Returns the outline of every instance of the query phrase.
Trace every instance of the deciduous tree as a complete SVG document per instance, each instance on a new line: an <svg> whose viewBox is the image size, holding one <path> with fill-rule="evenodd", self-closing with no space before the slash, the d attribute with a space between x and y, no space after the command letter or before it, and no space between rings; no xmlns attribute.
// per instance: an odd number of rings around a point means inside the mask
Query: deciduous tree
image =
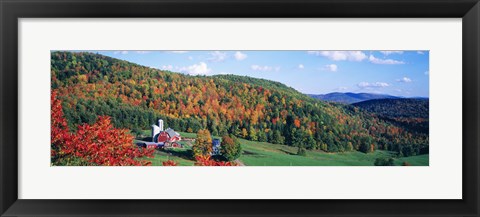
<svg viewBox="0 0 480 217"><path fill-rule="evenodd" d="M222 137L221 148L221 153L223 157L229 161L233 161L237 159L241 156L242 150L241 145L239 141L235 136L231 135L229 136L227 135Z"/></svg>
<svg viewBox="0 0 480 217"><path fill-rule="evenodd" d="M70 132L63 114L61 102L56 97L56 92L52 92L51 97L51 157L53 165L94 165L117 166L142 165L151 165L151 162L140 159L144 157L151 157L153 153L154 149L144 149L136 147L133 143L134 137L125 129L117 129L112 126L110 117L106 116L99 116L97 121L93 125L87 124L80 125L75 133Z"/></svg>
<svg viewBox="0 0 480 217"><path fill-rule="evenodd" d="M198 131L197 136L195 143L192 148L193 152L196 157L199 156L210 156L210 155L212 152L212 139L210 133L207 129L203 129Z"/></svg>

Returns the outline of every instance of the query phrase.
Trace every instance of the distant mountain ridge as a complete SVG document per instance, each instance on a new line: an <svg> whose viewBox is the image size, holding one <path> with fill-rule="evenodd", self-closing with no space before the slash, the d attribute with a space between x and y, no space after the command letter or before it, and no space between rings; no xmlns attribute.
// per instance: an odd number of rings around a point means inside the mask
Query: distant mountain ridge
<svg viewBox="0 0 480 217"><path fill-rule="evenodd" d="M399 97L385 94L361 93L354 93L348 92L344 93L338 92L331 92L333 93L323 94L308 94L310 97L321 100L325 101L341 103L350 104L356 103L369 100L376 99L399 99L403 97Z"/></svg>

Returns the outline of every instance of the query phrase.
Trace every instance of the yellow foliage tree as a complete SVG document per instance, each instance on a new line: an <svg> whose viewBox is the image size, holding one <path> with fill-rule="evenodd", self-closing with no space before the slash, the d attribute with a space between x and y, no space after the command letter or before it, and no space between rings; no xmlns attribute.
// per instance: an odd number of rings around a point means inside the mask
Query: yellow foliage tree
<svg viewBox="0 0 480 217"><path fill-rule="evenodd" d="M212 151L212 140L210 132L206 129L202 130L199 130L197 134L197 137L195 143L192 148L195 157L200 156L209 156Z"/></svg>
<svg viewBox="0 0 480 217"><path fill-rule="evenodd" d="M248 134L247 130L244 128L242 130L242 136L243 138L247 138Z"/></svg>

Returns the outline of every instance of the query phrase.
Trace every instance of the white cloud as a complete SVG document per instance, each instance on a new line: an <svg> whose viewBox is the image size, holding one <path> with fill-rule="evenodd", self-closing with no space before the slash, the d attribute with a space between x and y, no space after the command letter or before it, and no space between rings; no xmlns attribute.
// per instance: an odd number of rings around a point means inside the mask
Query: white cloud
<svg viewBox="0 0 480 217"><path fill-rule="evenodd" d="M228 53L219 51L215 51L210 53L211 57L207 60L214 62L220 62L224 61L227 57L227 54Z"/></svg>
<svg viewBox="0 0 480 217"><path fill-rule="evenodd" d="M397 79L397 82L409 83L413 81L411 79L407 77L404 77L400 79Z"/></svg>
<svg viewBox="0 0 480 217"><path fill-rule="evenodd" d="M200 63L185 67L180 68L179 71L183 72L187 74L194 75L205 75L210 73L211 72L211 68L210 70L205 62L200 62Z"/></svg>
<svg viewBox="0 0 480 217"><path fill-rule="evenodd" d="M124 55L129 53L127 52L129 51L115 51L114 54L124 54Z"/></svg>
<svg viewBox="0 0 480 217"><path fill-rule="evenodd" d="M403 51L378 51L385 55L396 54L403 54Z"/></svg>
<svg viewBox="0 0 480 217"><path fill-rule="evenodd" d="M188 51L169 51L170 53L174 53L179 54L188 53Z"/></svg>
<svg viewBox="0 0 480 217"><path fill-rule="evenodd" d="M273 70L273 67L269 66L252 65L251 65L251 69L255 71L269 71ZM280 69L277 66L278 70Z"/></svg>
<svg viewBox="0 0 480 217"><path fill-rule="evenodd" d="M247 55L246 54L239 51L237 51L234 55L235 59L239 61L243 60L247 58Z"/></svg>
<svg viewBox="0 0 480 217"><path fill-rule="evenodd" d="M405 62L391 59L381 59L377 58L372 55L369 56L369 60L371 63L378 64L391 64L389 65L398 64L405 64L403 63Z"/></svg>
<svg viewBox="0 0 480 217"><path fill-rule="evenodd" d="M336 72L338 70L338 66L334 64L327 64L329 65L326 65L321 69L326 70L332 72Z"/></svg>
<svg viewBox="0 0 480 217"><path fill-rule="evenodd" d="M379 88L388 87L391 86L387 83L383 82L376 82L372 83L366 82L361 82L357 84L358 87L363 88Z"/></svg>
<svg viewBox="0 0 480 217"><path fill-rule="evenodd" d="M136 53L141 54L147 54L152 52L150 51L136 51Z"/></svg>
<svg viewBox="0 0 480 217"><path fill-rule="evenodd" d="M319 56L323 56L335 61L342 61L346 60L351 61L358 61L356 62L362 61L367 58L367 56L364 52L360 51L308 51L308 54Z"/></svg>
<svg viewBox="0 0 480 217"><path fill-rule="evenodd" d="M189 60L193 60L193 57L191 56L188 57Z"/></svg>
<svg viewBox="0 0 480 217"><path fill-rule="evenodd" d="M429 71L425 71L424 73L425 75L429 75Z"/></svg>
<svg viewBox="0 0 480 217"><path fill-rule="evenodd" d="M159 68L162 70L167 70L172 71L174 67L171 65L164 65Z"/></svg>
<svg viewBox="0 0 480 217"><path fill-rule="evenodd" d="M417 51L417 54L423 55L425 53L422 51Z"/></svg>
<svg viewBox="0 0 480 217"><path fill-rule="evenodd" d="M305 68L303 64L299 64L298 67L298 69L304 69Z"/></svg>

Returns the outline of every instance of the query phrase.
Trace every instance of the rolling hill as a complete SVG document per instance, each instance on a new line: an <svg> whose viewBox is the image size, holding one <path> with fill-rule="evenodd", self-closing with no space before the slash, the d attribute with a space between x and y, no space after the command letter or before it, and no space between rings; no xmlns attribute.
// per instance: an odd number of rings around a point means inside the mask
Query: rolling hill
<svg viewBox="0 0 480 217"><path fill-rule="evenodd" d="M405 98L403 99L378 99L370 100L352 104L354 106L362 108L370 112L372 112L381 116L392 118L402 117L411 118L424 118L428 119L429 115L429 99L423 99L419 98L415 99Z"/></svg>
<svg viewBox="0 0 480 217"><path fill-rule="evenodd" d="M235 75L194 76L151 68L98 54L85 52L51 52L51 89L58 93L70 130L83 123L93 123L100 114L110 116L115 127L130 129L134 134L148 128L159 118L165 119L165 126L182 132L195 133L202 129L207 129L215 136L229 134L251 141L266 142L328 152L347 152L352 151L371 152L377 149L396 152L403 156L411 156L419 153L428 146L428 135L414 134L405 126L397 125L384 120L368 110L349 105L333 104L317 100L283 84L268 80Z"/></svg>
<svg viewBox="0 0 480 217"><path fill-rule="evenodd" d="M373 113L377 115L382 119L392 123L417 132L425 134L428 134L429 130L429 99L421 98L409 98L407 99L378 99L365 101L353 104L352 105L363 109L369 112Z"/></svg>
<svg viewBox="0 0 480 217"><path fill-rule="evenodd" d="M317 99L325 101L341 103L347 104L351 104L369 100L376 99L397 99L401 97L399 97L388 95L383 94L363 93L354 93L348 92L344 93L338 92L335 92L331 93L314 95L316 94L309 94L310 97Z"/></svg>

